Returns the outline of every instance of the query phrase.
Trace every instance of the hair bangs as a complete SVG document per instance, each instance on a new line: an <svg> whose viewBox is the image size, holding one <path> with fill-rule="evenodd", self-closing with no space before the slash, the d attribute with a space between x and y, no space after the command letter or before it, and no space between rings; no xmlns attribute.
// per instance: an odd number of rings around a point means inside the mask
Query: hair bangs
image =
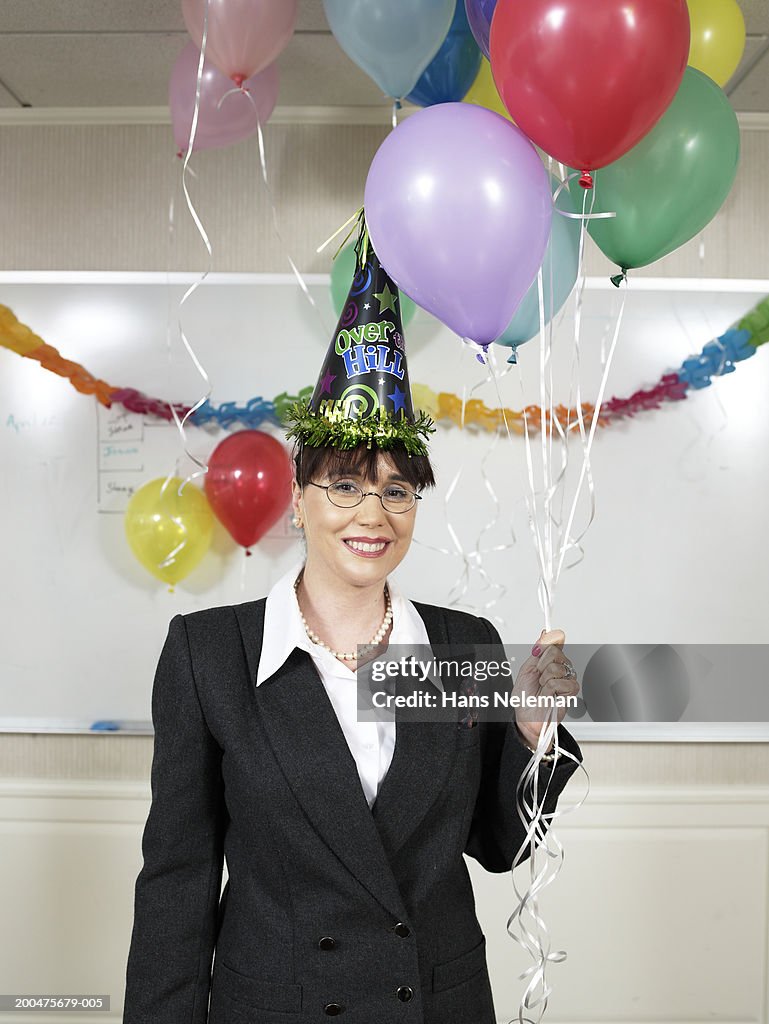
<svg viewBox="0 0 769 1024"><path fill-rule="evenodd" d="M416 491L435 486L434 474L428 455L410 455L400 446L385 450L362 443L351 449L342 449L329 446L312 447L300 444L295 447L294 461L297 481L302 487L323 477L338 479L347 475L355 475L380 483L378 478L380 455L392 466L393 473L403 479Z"/></svg>

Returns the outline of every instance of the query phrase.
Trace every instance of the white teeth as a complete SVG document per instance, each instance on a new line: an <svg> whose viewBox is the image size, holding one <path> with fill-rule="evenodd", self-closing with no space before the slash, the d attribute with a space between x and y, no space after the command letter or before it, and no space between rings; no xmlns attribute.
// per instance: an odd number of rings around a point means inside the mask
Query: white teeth
<svg viewBox="0 0 769 1024"><path fill-rule="evenodd" d="M373 543L366 543L348 540L344 543L356 550L367 552L377 552L383 550L385 546L385 542Z"/></svg>

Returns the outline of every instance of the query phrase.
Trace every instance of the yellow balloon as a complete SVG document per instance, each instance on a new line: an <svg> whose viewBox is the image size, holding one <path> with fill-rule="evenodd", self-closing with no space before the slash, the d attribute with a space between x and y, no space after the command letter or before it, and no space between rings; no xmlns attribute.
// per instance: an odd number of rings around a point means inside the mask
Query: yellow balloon
<svg viewBox="0 0 769 1024"><path fill-rule="evenodd" d="M691 32L691 38L688 64L706 74L720 86L724 86L739 65L745 46L746 30L742 12L736 0L687 0L689 9Z"/></svg>
<svg viewBox="0 0 769 1024"><path fill-rule="evenodd" d="M489 61L483 57L479 71L470 89L462 101L485 107L503 116L512 121L512 120L498 93L493 77Z"/></svg>
<svg viewBox="0 0 769 1024"><path fill-rule="evenodd" d="M198 565L210 546L214 524L214 516L205 494L188 481L179 497L178 490L183 478L174 477L167 481L162 477L151 481L140 488L130 499L125 514L125 529L128 542L134 555L143 566L158 579L173 585L183 579Z"/></svg>

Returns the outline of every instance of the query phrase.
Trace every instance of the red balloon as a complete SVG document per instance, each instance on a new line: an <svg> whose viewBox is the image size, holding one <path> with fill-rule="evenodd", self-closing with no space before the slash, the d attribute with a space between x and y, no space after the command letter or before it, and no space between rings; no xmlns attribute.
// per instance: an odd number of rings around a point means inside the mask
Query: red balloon
<svg viewBox="0 0 769 1024"><path fill-rule="evenodd" d="M236 542L247 549L257 542L285 512L291 500L292 471L288 453L277 439L266 433L255 430L242 430L229 435L213 450L205 478L205 492L214 513Z"/></svg>
<svg viewBox="0 0 769 1024"><path fill-rule="evenodd" d="M491 66L496 87L515 123L546 153L568 166L587 171L612 163L633 147L647 134L672 102L686 69L690 41L689 14L685 0L499 0L493 17L490 36Z"/></svg>

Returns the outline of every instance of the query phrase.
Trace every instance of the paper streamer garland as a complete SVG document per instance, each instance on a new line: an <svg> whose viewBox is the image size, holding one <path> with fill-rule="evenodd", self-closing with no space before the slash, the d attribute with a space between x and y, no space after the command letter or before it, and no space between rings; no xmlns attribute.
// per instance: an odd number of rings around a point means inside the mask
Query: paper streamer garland
<svg viewBox="0 0 769 1024"><path fill-rule="evenodd" d="M600 426L610 425L642 411L660 407L663 402L683 400L689 389L700 390L712 384L712 378L734 372L737 363L755 355L757 348L769 340L769 299L768 295L737 323L717 338L706 343L700 355L686 358L678 370L664 374L653 388L640 389L627 398L613 398L603 403L598 420ZM0 346L37 361L46 369L68 379L78 392L95 396L107 408L118 403L132 412L172 420L171 404L131 388L117 388L93 376L81 365L66 359L16 318L8 306L0 305ZM297 394L281 393L271 400L256 396L243 405L228 401L215 408L207 400L187 419L200 427L212 423L226 430L238 424L253 430L266 421L284 427L286 411L297 399L308 399L314 389L308 385ZM472 425L488 431L504 429L502 410L475 399L462 403L460 396L445 392L436 393L426 385L412 384L414 406L427 413L436 421L461 427ZM542 418L549 421L549 411L542 412L537 404L520 411L504 409L510 431L523 435L526 419L529 432L540 430ZM578 425L575 410L559 405L553 409L553 418L558 420L564 429L575 429ZM173 408L179 418L185 416L192 406L176 403ZM581 409L586 418L592 417L594 406L584 402Z"/></svg>

